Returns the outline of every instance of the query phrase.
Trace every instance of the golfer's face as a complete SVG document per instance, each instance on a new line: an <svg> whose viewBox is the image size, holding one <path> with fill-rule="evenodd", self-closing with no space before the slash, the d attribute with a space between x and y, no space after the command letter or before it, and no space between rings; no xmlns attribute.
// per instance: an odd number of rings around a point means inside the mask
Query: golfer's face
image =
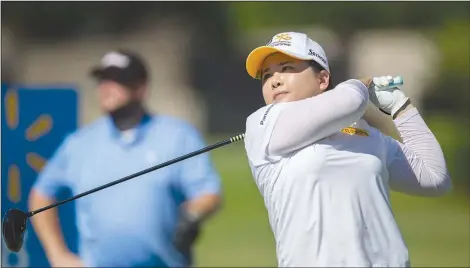
<svg viewBox="0 0 470 268"><path fill-rule="evenodd" d="M126 104L130 101L132 92L129 89L122 85L113 81L104 80L99 83L98 88L100 105L104 112L112 112Z"/></svg>
<svg viewBox="0 0 470 268"><path fill-rule="evenodd" d="M307 61L303 61L295 59L280 53L275 53L266 58L262 66L262 88L263 94L266 104L270 104L274 102L288 102L302 100L317 95L321 93L320 85L320 81Z"/></svg>

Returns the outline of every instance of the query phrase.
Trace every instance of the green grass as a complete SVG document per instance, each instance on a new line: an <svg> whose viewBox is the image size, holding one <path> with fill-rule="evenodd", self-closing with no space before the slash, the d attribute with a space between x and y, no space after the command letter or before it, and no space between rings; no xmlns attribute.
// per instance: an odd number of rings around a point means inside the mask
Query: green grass
<svg viewBox="0 0 470 268"><path fill-rule="evenodd" d="M211 152L212 159L223 180L225 197L223 210L208 222L196 250L197 266L266 267L276 266L275 248L274 241L269 225L263 201L253 181L248 167L242 141L216 150ZM469 252L469 200L465 197L450 195L445 197L428 199L412 197L399 194L392 194L392 203L396 217L410 251L412 266L431 267L470 267ZM211 139L211 142L221 140L227 137Z"/></svg>

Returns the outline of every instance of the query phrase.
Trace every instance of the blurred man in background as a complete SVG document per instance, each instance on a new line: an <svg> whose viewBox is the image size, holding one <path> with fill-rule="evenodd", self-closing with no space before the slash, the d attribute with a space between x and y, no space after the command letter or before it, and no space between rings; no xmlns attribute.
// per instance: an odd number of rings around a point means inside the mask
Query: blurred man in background
<svg viewBox="0 0 470 268"><path fill-rule="evenodd" d="M202 221L215 212L220 202L220 180L210 161L209 154L202 154L80 199L76 201L77 224L79 235L79 256L74 255L68 248L63 238L56 210L51 209L34 218L32 223L52 266L56 267L97 266L153 267L192 266L191 250L200 230ZM100 104L107 115L67 137L40 174L30 195L30 210L52 204L61 190L67 187L77 194L201 148L205 146L203 139L194 127L180 120L168 116L152 115L143 105L149 80L147 69L139 56L132 52L119 50L104 55L100 66L92 70L92 76L97 79Z"/></svg>

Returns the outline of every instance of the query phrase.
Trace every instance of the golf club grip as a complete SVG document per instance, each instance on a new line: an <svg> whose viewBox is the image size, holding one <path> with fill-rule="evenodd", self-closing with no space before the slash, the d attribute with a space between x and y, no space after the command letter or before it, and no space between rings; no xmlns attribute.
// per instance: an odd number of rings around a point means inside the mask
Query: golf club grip
<svg viewBox="0 0 470 268"><path fill-rule="evenodd" d="M149 168L127 176L120 179L103 185L79 194L59 202L50 205L28 213L28 218L36 214L71 201L112 186L134 178L156 170L192 157L215 149L244 139L245 134L239 134L228 139L212 145L210 145L201 149L168 161Z"/></svg>
<svg viewBox="0 0 470 268"><path fill-rule="evenodd" d="M389 76L391 77L391 81L387 81L389 82L386 84L379 84L381 83L376 84L375 81L372 82L370 88L372 88L376 87L380 89L392 87L396 87L401 86L404 84L404 81L402 76L397 76L393 77ZM374 77L373 80L380 78L381 77Z"/></svg>

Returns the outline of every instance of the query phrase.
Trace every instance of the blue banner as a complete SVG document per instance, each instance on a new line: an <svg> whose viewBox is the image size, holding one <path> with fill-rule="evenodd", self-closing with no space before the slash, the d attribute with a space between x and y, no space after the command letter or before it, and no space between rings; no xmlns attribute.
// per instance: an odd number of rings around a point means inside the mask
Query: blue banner
<svg viewBox="0 0 470 268"><path fill-rule="evenodd" d="M1 149L2 200L1 204L2 218L10 208L18 208L24 211L28 211L28 196L40 170L62 142L66 135L76 130L78 123L78 100L77 91L72 87L61 87L9 86L2 83L1 94L2 98ZM30 221L28 221L25 243L22 250L18 253L10 252L2 239L2 267L46 267L50 266L47 260L42 247L34 231ZM75 224L75 204L71 202L59 207L59 212L61 223L66 241L72 251L77 253L77 234ZM71 192L65 192L61 198L71 197Z"/></svg>

